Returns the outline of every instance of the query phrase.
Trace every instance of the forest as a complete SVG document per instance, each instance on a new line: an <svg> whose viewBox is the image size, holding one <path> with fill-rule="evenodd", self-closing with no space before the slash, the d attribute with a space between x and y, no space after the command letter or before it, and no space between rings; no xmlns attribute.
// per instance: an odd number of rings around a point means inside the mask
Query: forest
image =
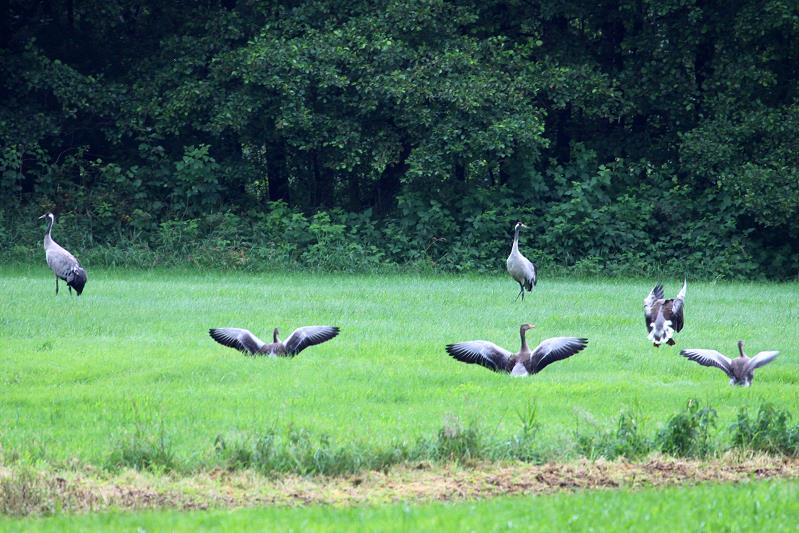
<svg viewBox="0 0 799 533"><path fill-rule="evenodd" d="M23 263L42 262L40 214L52 210L58 218L52 234L88 265L147 267L169 265L248 270L300 269L334 271L497 271L503 267L516 219L530 226L522 237L525 254L539 265L541 275L684 275L713 279L796 279L799 274L799 6L794 0L547 0L537 1L349 0L265 1L3 0L0 7L0 261Z"/></svg>

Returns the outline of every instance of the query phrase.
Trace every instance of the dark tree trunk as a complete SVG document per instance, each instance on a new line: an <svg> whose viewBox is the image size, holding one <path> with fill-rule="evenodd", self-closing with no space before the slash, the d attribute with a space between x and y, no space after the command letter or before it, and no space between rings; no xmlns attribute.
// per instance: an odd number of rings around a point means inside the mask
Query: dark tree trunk
<svg viewBox="0 0 799 533"><path fill-rule="evenodd" d="M617 71L621 71L623 67L622 45L625 35L625 28L621 16L618 11L618 6L615 6L606 12L606 18L601 26L603 36L599 50L600 56L604 65L610 66Z"/></svg>
<svg viewBox="0 0 799 533"><path fill-rule="evenodd" d="M363 207L361 204L361 190L359 176L356 174L350 174L347 185L348 193L347 203L349 211L360 211Z"/></svg>
<svg viewBox="0 0 799 533"><path fill-rule="evenodd" d="M68 27L70 31L74 30L74 0L67 0L67 21Z"/></svg>
<svg viewBox="0 0 799 533"><path fill-rule="evenodd" d="M375 187L375 192L374 205L377 213L382 214L387 212L393 207L395 198L400 191L401 183L400 178L408 169L407 159L411 151L411 144L403 143L398 159L394 162L385 168Z"/></svg>
<svg viewBox="0 0 799 533"><path fill-rule="evenodd" d="M462 161L458 160L454 164L453 170L455 179L459 182L464 183L466 182L466 170L465 166Z"/></svg>
<svg viewBox="0 0 799 533"><path fill-rule="evenodd" d="M312 153L312 166L316 193L316 201L314 207L330 207L333 205L334 185L334 180L333 176L323 171L323 168L320 159L319 149L314 149Z"/></svg>
<svg viewBox="0 0 799 533"><path fill-rule="evenodd" d="M0 0L0 48L8 48L11 40L10 9L10 0Z"/></svg>
<svg viewBox="0 0 799 533"><path fill-rule="evenodd" d="M282 200L288 203L290 200L290 191L288 177L286 151L285 141L279 137L270 141L267 145L266 164L267 168L268 190L269 200L274 201Z"/></svg>
<svg viewBox="0 0 799 533"><path fill-rule="evenodd" d="M565 108L557 111L556 116L556 134L554 151L556 159L561 163L565 163L570 161L570 156L571 134L569 130L571 114L571 104L567 104Z"/></svg>

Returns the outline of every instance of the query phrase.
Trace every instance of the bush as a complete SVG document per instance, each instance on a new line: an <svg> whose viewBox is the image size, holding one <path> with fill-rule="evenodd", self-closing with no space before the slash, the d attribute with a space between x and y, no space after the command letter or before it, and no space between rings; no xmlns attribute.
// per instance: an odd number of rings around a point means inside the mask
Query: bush
<svg viewBox="0 0 799 533"><path fill-rule="evenodd" d="M672 417L667 423L665 427L660 430L656 438L657 445L661 452L667 455L678 457L704 457L713 451L710 432L716 427L717 413L711 406L701 407L698 400L690 399L687 403L686 408Z"/></svg>
<svg viewBox="0 0 799 533"><path fill-rule="evenodd" d="M118 441L109 458L109 465L113 468L127 467L141 470L164 471L174 470L177 464L170 440L167 435L162 421L157 428L137 424L133 431L123 435Z"/></svg>
<svg viewBox="0 0 799 533"><path fill-rule="evenodd" d="M597 435L578 434L576 440L580 454L590 459L595 459L601 457L608 459L614 459L620 457L631 459L641 458L651 452L653 447L651 441L639 433L639 421L634 413L629 411L623 411L618 419L615 431L601 432Z"/></svg>
<svg viewBox="0 0 799 533"><path fill-rule="evenodd" d="M742 408L739 412L736 420L731 427L732 435L732 447L741 450L746 450L785 455L799 455L799 425L790 426L791 414L786 410L778 408L770 403L764 403L760 407L754 420L750 418L746 409Z"/></svg>

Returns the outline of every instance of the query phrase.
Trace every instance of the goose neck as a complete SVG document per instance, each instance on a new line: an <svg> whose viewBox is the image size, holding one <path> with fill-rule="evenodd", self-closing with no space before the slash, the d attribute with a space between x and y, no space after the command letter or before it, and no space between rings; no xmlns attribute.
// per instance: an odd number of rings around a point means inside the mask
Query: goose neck
<svg viewBox="0 0 799 533"><path fill-rule="evenodd" d="M521 347L520 351L524 352L529 350L526 338L526 331L525 329L521 329L520 331Z"/></svg>

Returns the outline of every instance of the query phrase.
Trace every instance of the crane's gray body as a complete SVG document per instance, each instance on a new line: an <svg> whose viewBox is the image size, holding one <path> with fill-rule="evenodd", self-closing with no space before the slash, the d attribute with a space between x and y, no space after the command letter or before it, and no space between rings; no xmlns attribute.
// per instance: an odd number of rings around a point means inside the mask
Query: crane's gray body
<svg viewBox="0 0 799 533"><path fill-rule="evenodd" d="M81 294L87 280L87 276L85 271L81 266L77 258L52 239L51 234L52 227L54 223L54 216L51 212L43 216L47 217L49 221L47 233L45 235L43 243L46 254L46 260L48 265L53 272L56 278L56 294L58 294L58 279L66 281L71 294L73 287L76 291L77 295Z"/></svg>
<svg viewBox="0 0 799 533"><path fill-rule="evenodd" d="M537 282L535 265L520 252L518 245L520 229L525 226L518 221L515 228L513 244L511 252L506 261L507 271L511 276L520 286L520 292L517 298L521 296L524 301L524 291L531 292Z"/></svg>

